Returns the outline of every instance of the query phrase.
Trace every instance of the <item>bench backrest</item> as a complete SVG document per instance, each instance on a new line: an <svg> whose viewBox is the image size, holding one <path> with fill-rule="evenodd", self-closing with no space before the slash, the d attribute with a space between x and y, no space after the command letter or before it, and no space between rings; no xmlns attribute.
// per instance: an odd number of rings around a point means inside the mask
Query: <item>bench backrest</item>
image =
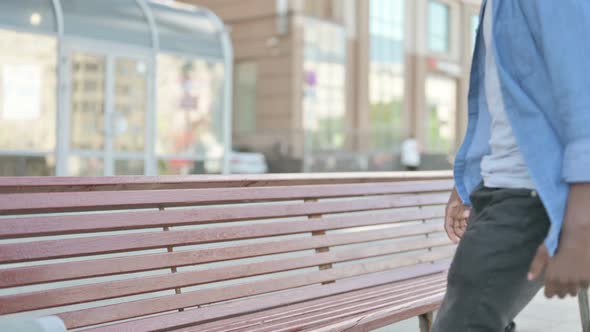
<svg viewBox="0 0 590 332"><path fill-rule="evenodd" d="M289 293L287 298L275 297L275 307L301 299L358 289L385 282L393 276L385 272L397 271L396 279L445 270L454 249L442 232L444 208L452 183L448 173L417 174L270 176L236 177L191 177L39 178L0 178L0 315L58 315L69 328L99 327L109 323L142 318L127 325L128 330L161 329L181 325L182 318L195 322L195 308L201 308L202 320L255 309L257 296L298 289L299 293ZM243 303L218 309L212 305L237 300L251 300L246 308ZM353 279L360 276L369 277L360 282ZM111 331L124 331L124 324ZM412 270L403 270L409 266L419 267ZM98 328L108 332L109 326Z"/></svg>

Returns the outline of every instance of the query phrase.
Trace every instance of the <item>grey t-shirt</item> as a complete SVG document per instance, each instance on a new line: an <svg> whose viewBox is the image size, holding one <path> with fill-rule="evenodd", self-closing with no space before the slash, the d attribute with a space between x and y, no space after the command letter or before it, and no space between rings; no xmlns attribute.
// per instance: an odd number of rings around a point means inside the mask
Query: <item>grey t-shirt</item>
<svg viewBox="0 0 590 332"><path fill-rule="evenodd" d="M527 167L520 151L507 116L504 104L495 56L493 49L493 2L499 0L488 0L484 14L483 33L486 47L485 70L485 91L486 99L491 118L491 135L490 140L491 154L483 158L481 164L481 171L485 186L491 188L518 188L535 189Z"/></svg>

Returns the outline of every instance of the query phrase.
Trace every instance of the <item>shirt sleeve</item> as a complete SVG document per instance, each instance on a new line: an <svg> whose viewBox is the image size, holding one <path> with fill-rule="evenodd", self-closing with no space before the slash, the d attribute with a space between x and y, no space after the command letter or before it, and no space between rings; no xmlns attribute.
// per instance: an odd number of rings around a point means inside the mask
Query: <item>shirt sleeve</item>
<svg viewBox="0 0 590 332"><path fill-rule="evenodd" d="M560 129L564 135L564 146L565 150L562 168L562 177L567 183L590 182L590 10L590 0L570 0L544 1L534 1L536 8L540 27L538 36L544 61L550 77L552 88L552 92L556 98Z"/></svg>

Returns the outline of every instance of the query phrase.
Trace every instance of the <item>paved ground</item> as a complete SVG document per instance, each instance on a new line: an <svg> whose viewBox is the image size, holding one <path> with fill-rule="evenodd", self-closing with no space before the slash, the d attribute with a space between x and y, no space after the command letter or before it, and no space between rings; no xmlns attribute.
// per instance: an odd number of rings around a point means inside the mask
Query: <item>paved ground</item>
<svg viewBox="0 0 590 332"><path fill-rule="evenodd" d="M518 326L517 332L577 332L581 331L577 299L571 298L563 300L548 300L540 293L530 305L517 317L516 322ZM416 318L401 322L392 326L377 330L380 332L409 332L418 331L418 323Z"/></svg>

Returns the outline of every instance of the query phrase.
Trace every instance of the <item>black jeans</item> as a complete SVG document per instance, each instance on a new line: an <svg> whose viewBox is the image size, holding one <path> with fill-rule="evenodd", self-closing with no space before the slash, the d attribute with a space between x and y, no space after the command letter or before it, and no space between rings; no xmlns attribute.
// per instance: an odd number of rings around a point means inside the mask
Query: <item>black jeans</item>
<svg viewBox="0 0 590 332"><path fill-rule="evenodd" d="M449 272L447 292L433 327L433 332L473 332L478 331L503 332L505 328L531 300L543 285L541 281L531 282L527 281L527 271L538 248L546 236L549 228L549 219L541 201L534 191L523 189L493 189L480 187L471 196L473 208L466 232L460 242Z"/></svg>

